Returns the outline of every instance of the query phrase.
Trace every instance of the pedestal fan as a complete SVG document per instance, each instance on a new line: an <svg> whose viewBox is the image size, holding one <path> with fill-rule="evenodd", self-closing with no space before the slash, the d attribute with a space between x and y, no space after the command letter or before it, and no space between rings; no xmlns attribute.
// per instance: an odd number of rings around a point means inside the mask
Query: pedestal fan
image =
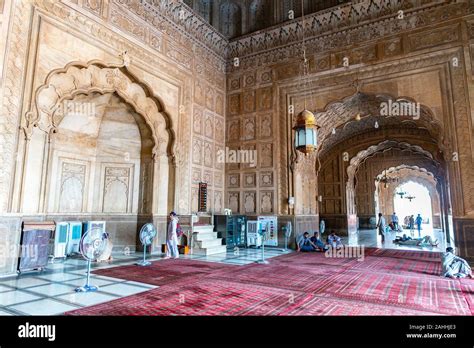
<svg viewBox="0 0 474 348"><path fill-rule="evenodd" d="M153 238L156 236L157 232L153 224L151 223L146 223L141 229L139 235L140 240L143 246L143 260L137 263L136 264L136 265L143 266L147 266L151 264L151 262L147 261L146 260L146 250L147 246L152 244Z"/></svg>
<svg viewBox="0 0 474 348"><path fill-rule="evenodd" d="M87 231L81 238L79 245L79 250L82 255L87 261L87 273L86 284L83 286L75 289L76 292L84 292L97 291L98 287L90 285L90 280L91 262L99 259L106 249L108 241L106 232L101 228L96 227Z"/></svg>
<svg viewBox="0 0 474 348"><path fill-rule="evenodd" d="M325 230L325 222L326 221L322 220L320 222L319 229L320 227L320 231L319 231L321 235L324 234Z"/></svg>
<svg viewBox="0 0 474 348"><path fill-rule="evenodd" d="M262 243L261 247L262 253L262 259L258 261L257 262L257 263L262 264L268 264L269 262L265 260L265 251L264 253L265 247L265 242L266 242L268 238L268 234L270 226L269 222L266 222L265 225L261 226L260 230L257 232L261 234L262 238Z"/></svg>

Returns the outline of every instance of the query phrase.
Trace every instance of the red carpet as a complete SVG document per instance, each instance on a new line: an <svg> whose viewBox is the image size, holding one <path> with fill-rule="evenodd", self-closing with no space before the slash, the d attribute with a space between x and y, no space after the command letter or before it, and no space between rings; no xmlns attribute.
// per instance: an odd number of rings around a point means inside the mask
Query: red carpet
<svg viewBox="0 0 474 348"><path fill-rule="evenodd" d="M138 267L134 265L102 269L91 272L99 275L146 283L153 285L160 286L180 280L191 276L196 279L201 276L210 274L219 270L225 270L229 272L234 269L238 269L238 266L219 263L203 262L199 262L187 259L170 259L157 262L153 262L150 266L144 267Z"/></svg>
<svg viewBox="0 0 474 348"><path fill-rule="evenodd" d="M431 261L429 260L439 261L439 253L435 252L418 251L391 249L367 248L367 254L371 256L384 256L394 258L398 258L409 259L418 261L420 260L424 260Z"/></svg>
<svg viewBox="0 0 474 348"><path fill-rule="evenodd" d="M363 261L345 258L328 258L322 253L294 253L270 259L270 265L258 265L236 266L190 260L159 261L147 268L127 266L101 270L94 273L163 286L146 292L66 313L71 315L263 315L474 315L474 281L469 279L457 280L446 279L439 276L441 270L439 254L411 251L380 252L376 249L368 249Z"/></svg>

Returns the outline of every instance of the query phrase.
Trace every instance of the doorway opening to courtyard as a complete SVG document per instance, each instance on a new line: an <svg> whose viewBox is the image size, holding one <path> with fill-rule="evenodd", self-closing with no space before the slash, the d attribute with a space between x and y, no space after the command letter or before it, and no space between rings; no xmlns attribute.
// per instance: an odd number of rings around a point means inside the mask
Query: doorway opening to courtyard
<svg viewBox="0 0 474 348"><path fill-rule="evenodd" d="M432 199L427 188L420 184L411 181L397 187L394 197L394 212L396 212L400 219L400 224L404 230L409 228L409 223L410 217L416 218L419 214L422 218L421 230L425 232L433 229L433 220Z"/></svg>
<svg viewBox="0 0 474 348"><path fill-rule="evenodd" d="M430 230L430 237L440 242L437 247L423 248L427 250L439 251L443 248L454 244L452 225L451 197L452 187L449 169L441 134L441 129L430 108L420 105L420 117L385 116L381 114L380 107L389 101L403 105L415 102L409 98L393 97L388 95L364 93L360 91L350 96L327 105L323 111L317 113L317 118L329 122L329 127L323 126L321 132L321 142L316 170L318 177L319 218L324 220L327 230L332 230L347 239L348 244L380 248L401 248L391 242L398 236L402 237L405 230L389 232L385 239L386 243L382 244L377 232L377 218L379 211L383 214L387 223L391 223L391 215L396 212L402 227L406 216L414 214L415 220L418 213L424 217L423 232ZM412 203L408 205L409 199L400 200L397 192L402 189L413 195ZM384 176L396 176L399 180L386 183L382 180ZM419 236L408 233L409 238L419 238Z"/></svg>

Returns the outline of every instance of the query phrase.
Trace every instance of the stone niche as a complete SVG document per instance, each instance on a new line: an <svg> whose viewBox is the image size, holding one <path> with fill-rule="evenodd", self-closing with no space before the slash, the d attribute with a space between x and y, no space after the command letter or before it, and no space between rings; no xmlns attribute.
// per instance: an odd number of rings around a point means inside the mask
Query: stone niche
<svg viewBox="0 0 474 348"><path fill-rule="evenodd" d="M133 250L136 244L137 216L151 213L151 203L152 153L153 143L150 131L143 118L117 95L113 93L101 94L93 93L89 95L81 95L62 104L64 112L57 117L57 132L52 139L52 165L49 179L48 212L55 214L54 221L81 218L85 221L89 219L107 220L107 229L115 246L120 247L127 246Z"/></svg>

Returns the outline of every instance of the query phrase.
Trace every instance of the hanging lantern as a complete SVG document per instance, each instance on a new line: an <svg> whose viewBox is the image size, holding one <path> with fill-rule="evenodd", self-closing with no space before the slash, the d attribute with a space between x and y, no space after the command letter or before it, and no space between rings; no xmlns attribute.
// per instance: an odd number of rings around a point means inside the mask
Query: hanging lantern
<svg viewBox="0 0 474 348"><path fill-rule="evenodd" d="M316 122L315 115L310 111L305 109L296 117L296 124L293 128L295 131L295 149L306 154L310 153L316 150L318 144L317 139L317 134L319 127Z"/></svg>

